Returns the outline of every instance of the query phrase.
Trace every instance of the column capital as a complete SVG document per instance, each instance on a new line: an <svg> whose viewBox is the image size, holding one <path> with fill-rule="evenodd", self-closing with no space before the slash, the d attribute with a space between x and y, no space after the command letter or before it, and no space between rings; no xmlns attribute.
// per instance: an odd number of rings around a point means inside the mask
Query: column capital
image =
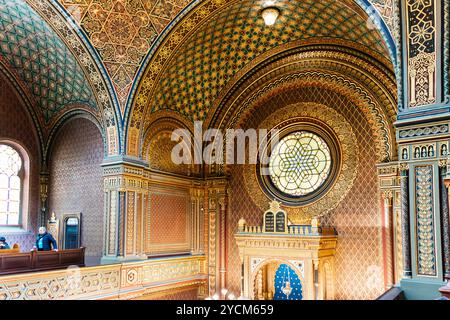
<svg viewBox="0 0 450 320"><path fill-rule="evenodd" d="M448 164L449 160L450 159L444 158L446 159L440 159L439 162L439 167L442 168L446 168Z"/></svg>
<svg viewBox="0 0 450 320"><path fill-rule="evenodd" d="M385 200L389 200L390 202L393 198L393 191L391 190L383 190L382 193L382 198Z"/></svg>
<svg viewBox="0 0 450 320"><path fill-rule="evenodd" d="M313 262L314 271L318 271L319 267L319 265L320 261L318 259L314 259Z"/></svg>
<svg viewBox="0 0 450 320"><path fill-rule="evenodd" d="M400 171L407 171L411 168L410 167L409 163L402 162L404 163L399 163L399 167Z"/></svg>

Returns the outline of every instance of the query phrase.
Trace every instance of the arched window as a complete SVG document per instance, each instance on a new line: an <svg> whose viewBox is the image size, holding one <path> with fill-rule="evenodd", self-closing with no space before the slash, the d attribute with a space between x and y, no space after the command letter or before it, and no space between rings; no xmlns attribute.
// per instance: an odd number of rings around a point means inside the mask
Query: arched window
<svg viewBox="0 0 450 320"><path fill-rule="evenodd" d="M19 226L21 222L20 216L21 210L21 205L23 178L24 166L23 161L19 153L15 149L8 145L0 144L0 226Z"/></svg>
<svg viewBox="0 0 450 320"><path fill-rule="evenodd" d="M293 133L282 139L275 149L270 159L270 164L269 168L272 181L279 190L287 194L294 196L303 196L313 192L322 186L329 176L331 169L331 157L329 148L326 142L319 136L310 132L303 131Z"/></svg>

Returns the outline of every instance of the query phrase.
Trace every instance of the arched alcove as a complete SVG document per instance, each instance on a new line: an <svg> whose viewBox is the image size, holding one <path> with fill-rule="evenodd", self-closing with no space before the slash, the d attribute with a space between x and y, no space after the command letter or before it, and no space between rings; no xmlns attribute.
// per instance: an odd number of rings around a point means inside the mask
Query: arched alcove
<svg viewBox="0 0 450 320"><path fill-rule="evenodd" d="M102 136L96 124L85 118L76 117L70 120L61 127L55 137L48 158L50 175L49 196L49 213L55 212L56 217L60 218L65 214L74 214L81 213L81 245L86 247L86 264L97 264L102 254L103 228L103 181L101 164L104 156L103 150Z"/></svg>

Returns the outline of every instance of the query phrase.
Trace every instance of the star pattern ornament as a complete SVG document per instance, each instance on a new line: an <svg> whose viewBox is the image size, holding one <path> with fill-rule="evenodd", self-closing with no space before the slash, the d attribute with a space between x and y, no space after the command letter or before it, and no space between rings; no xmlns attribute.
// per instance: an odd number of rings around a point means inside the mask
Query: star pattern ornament
<svg viewBox="0 0 450 320"><path fill-rule="evenodd" d="M301 131L289 135L280 141L273 152L270 161L270 166L269 168L272 181L279 190L290 195L297 196L301 196L306 195L318 189L325 181L328 177L331 169L331 160L330 149L324 140L313 133Z"/></svg>
<svg viewBox="0 0 450 320"><path fill-rule="evenodd" d="M74 19L83 29L92 43L99 53L112 80L115 89L118 95L121 111L123 113L132 86L144 58L159 35L190 1L186 0L152 0L148 1L136 0L107 0L103 1L93 0L60 0L61 4Z"/></svg>

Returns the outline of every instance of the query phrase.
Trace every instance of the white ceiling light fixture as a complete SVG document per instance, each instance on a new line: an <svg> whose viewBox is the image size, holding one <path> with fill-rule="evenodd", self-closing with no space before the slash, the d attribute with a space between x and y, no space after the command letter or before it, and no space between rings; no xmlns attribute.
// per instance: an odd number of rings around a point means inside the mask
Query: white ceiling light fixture
<svg viewBox="0 0 450 320"><path fill-rule="evenodd" d="M261 13L266 25L269 26L271 26L275 24L280 14L280 10L276 7L267 7L262 10L262 13Z"/></svg>

